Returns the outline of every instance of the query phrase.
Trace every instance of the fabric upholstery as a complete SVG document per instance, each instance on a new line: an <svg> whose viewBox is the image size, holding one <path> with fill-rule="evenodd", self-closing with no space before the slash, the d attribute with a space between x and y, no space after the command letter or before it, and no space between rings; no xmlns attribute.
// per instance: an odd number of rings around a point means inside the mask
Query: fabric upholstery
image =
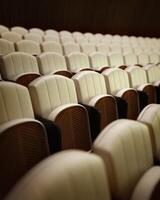
<svg viewBox="0 0 160 200"><path fill-rule="evenodd" d="M158 54L156 53L150 53L149 55L149 59L150 63L152 63L156 64L160 62L160 58Z"/></svg>
<svg viewBox="0 0 160 200"><path fill-rule="evenodd" d="M44 31L42 29L38 28L33 28L29 29L29 32L39 34L37 35L43 36L44 35Z"/></svg>
<svg viewBox="0 0 160 200"><path fill-rule="evenodd" d="M95 45L91 43L84 43L80 45L82 52L87 54L91 53L95 51Z"/></svg>
<svg viewBox="0 0 160 200"><path fill-rule="evenodd" d="M153 83L160 80L160 68L156 66L150 66L152 65L145 67L148 79L148 82Z"/></svg>
<svg viewBox="0 0 160 200"><path fill-rule="evenodd" d="M95 69L101 68L104 67L109 66L108 61L106 55L99 52L94 52L90 54L89 57L91 65L92 68Z"/></svg>
<svg viewBox="0 0 160 200"><path fill-rule="evenodd" d="M5 25L0 25L0 33L7 32L9 31L8 27L4 26Z"/></svg>
<svg viewBox="0 0 160 200"><path fill-rule="evenodd" d="M40 43L42 42L42 36L38 34L34 33L27 33L26 35L25 33L25 37L24 35L25 39L34 41Z"/></svg>
<svg viewBox="0 0 160 200"><path fill-rule="evenodd" d="M148 64L149 63L149 59L148 55L144 53L140 53L137 57L138 57L138 63L144 65Z"/></svg>
<svg viewBox="0 0 160 200"><path fill-rule="evenodd" d="M11 28L11 32L12 31L16 32L22 35L24 35L28 33L28 30L26 28L19 26L15 26Z"/></svg>
<svg viewBox="0 0 160 200"><path fill-rule="evenodd" d="M69 42L70 43L67 43L63 45L64 53L66 55L67 55L73 52L80 52L80 46L78 44Z"/></svg>
<svg viewBox="0 0 160 200"><path fill-rule="evenodd" d="M137 57L136 54L132 53L126 53L124 56L124 60L126 65L133 65L138 63Z"/></svg>
<svg viewBox="0 0 160 200"><path fill-rule="evenodd" d="M42 50L44 52L48 52L48 51L57 53L62 54L63 54L61 45L59 43L51 41L46 41L41 44Z"/></svg>
<svg viewBox="0 0 160 200"><path fill-rule="evenodd" d="M15 48L13 43L5 39L2 39L1 37L0 42L0 54L3 55L8 54L15 51Z"/></svg>
<svg viewBox="0 0 160 200"><path fill-rule="evenodd" d="M15 32L5 32L1 34L1 36L2 38L7 40L11 42L17 42L21 40L22 40L22 36L19 34Z"/></svg>
<svg viewBox="0 0 160 200"><path fill-rule="evenodd" d="M110 66L112 66L123 65L124 63L123 59L123 55L120 53L112 53L108 55L109 62Z"/></svg>

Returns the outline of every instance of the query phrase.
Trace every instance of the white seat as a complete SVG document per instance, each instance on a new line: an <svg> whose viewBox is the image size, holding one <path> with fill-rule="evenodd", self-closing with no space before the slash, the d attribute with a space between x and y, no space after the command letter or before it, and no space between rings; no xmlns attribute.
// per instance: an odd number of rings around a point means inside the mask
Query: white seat
<svg viewBox="0 0 160 200"><path fill-rule="evenodd" d="M41 44L42 50L44 52L50 52L48 51L58 53L62 55L63 55L63 53L61 45L59 43L51 41L46 41Z"/></svg>
<svg viewBox="0 0 160 200"><path fill-rule="evenodd" d="M5 55L15 51L14 43L10 42L10 41L0 38L0 55Z"/></svg>
<svg viewBox="0 0 160 200"><path fill-rule="evenodd" d="M11 28L11 32L12 31L16 32L22 35L24 35L28 33L28 30L26 28L19 26L15 26Z"/></svg>
<svg viewBox="0 0 160 200"><path fill-rule="evenodd" d="M9 31L11 32L3 32L1 35L2 38L7 40L11 42L17 42L21 40L22 40L22 35L21 35L17 33L12 31L13 32Z"/></svg>

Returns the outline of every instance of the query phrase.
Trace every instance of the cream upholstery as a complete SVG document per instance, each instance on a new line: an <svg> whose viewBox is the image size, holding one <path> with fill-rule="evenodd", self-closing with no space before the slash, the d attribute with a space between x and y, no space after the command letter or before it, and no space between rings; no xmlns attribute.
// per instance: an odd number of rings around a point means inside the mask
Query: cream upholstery
<svg viewBox="0 0 160 200"><path fill-rule="evenodd" d="M41 44L42 50L43 52L47 52L48 51L57 53L62 54L63 54L61 45L59 43L51 41L46 41Z"/></svg>
<svg viewBox="0 0 160 200"><path fill-rule="evenodd" d="M50 75L42 77L41 77L35 80L31 83L30 82L29 89L34 109L36 114L45 118L48 118L51 112L57 107L66 104L73 103L77 103L77 99L76 92L74 84L72 80L62 76L58 75Z"/></svg>
<svg viewBox="0 0 160 200"><path fill-rule="evenodd" d="M120 53L110 53L108 56L110 66L117 66L124 65L123 55Z"/></svg>
<svg viewBox="0 0 160 200"><path fill-rule="evenodd" d="M9 30L6 26L2 25L0 25L0 34L4 32L8 32Z"/></svg>
<svg viewBox="0 0 160 200"><path fill-rule="evenodd" d="M95 45L90 43L84 43L80 45L81 49L82 52L88 54L93 53L91 52L95 52Z"/></svg>
<svg viewBox="0 0 160 200"><path fill-rule="evenodd" d="M77 52L73 53L72 53L67 56L68 66L69 70L73 72L76 72L82 69L89 68L90 68L89 59L87 55L83 53Z"/></svg>
<svg viewBox="0 0 160 200"><path fill-rule="evenodd" d="M130 88L129 80L127 72L121 69L117 68L111 68L113 69L108 69L102 72L104 73L102 73L104 76L106 81L106 85L109 93L113 95L115 95L121 90L125 88Z"/></svg>
<svg viewBox="0 0 160 200"><path fill-rule="evenodd" d="M77 43L82 44L84 43L85 45L88 41L87 38L83 36L84 37L77 37L75 40Z"/></svg>
<svg viewBox="0 0 160 200"><path fill-rule="evenodd" d="M109 66L107 58L105 54L98 52L94 52L89 55L89 56L91 67L94 69L103 69L101 68L105 67Z"/></svg>
<svg viewBox="0 0 160 200"><path fill-rule="evenodd" d="M110 45L110 48L111 52L115 53L119 53L119 55L122 51L121 46L117 44L114 44Z"/></svg>
<svg viewBox="0 0 160 200"><path fill-rule="evenodd" d="M137 57L136 54L132 53L126 53L124 56L124 60L126 65L133 65L138 63Z"/></svg>
<svg viewBox="0 0 160 200"><path fill-rule="evenodd" d="M22 40L16 43L16 46L17 50L23 52L28 53L32 55L39 55L41 53L40 44L35 41L24 39L26 40Z"/></svg>
<svg viewBox="0 0 160 200"><path fill-rule="evenodd" d="M7 40L11 42L17 42L21 40L22 40L22 36L19 34L15 32L5 32L1 34L1 36L2 38Z"/></svg>
<svg viewBox="0 0 160 200"><path fill-rule="evenodd" d="M71 78L74 80L77 91L77 94L79 102L86 104L90 104L90 100L91 101L93 97L100 95L104 95L107 94L107 91L104 78L103 75L100 74L96 72L92 71L83 71L79 73L78 73Z"/></svg>
<svg viewBox="0 0 160 200"><path fill-rule="evenodd" d="M79 44L75 43L72 43L70 42L63 45L64 54L67 55L74 52L80 52L80 48Z"/></svg>
<svg viewBox="0 0 160 200"><path fill-rule="evenodd" d="M105 54L108 54L110 50L108 45L104 43L100 43L96 45L96 47L97 51Z"/></svg>
<svg viewBox="0 0 160 200"><path fill-rule="evenodd" d="M42 74L48 74L53 73L59 70L67 70L66 61L65 63L65 58L61 55L57 53L51 52L45 52L38 56L38 60L40 72Z"/></svg>
<svg viewBox="0 0 160 200"><path fill-rule="evenodd" d="M66 30L63 30L59 32L59 35L62 37L72 37L72 36L71 32L70 32Z"/></svg>
<svg viewBox="0 0 160 200"><path fill-rule="evenodd" d="M38 34L34 33L29 33L25 34L24 38L27 40L30 40L40 43L44 40L42 40L42 36Z"/></svg>
<svg viewBox="0 0 160 200"><path fill-rule="evenodd" d="M84 37L82 33L77 31L76 31L72 33L72 35L75 39L78 38L83 38Z"/></svg>
<svg viewBox="0 0 160 200"><path fill-rule="evenodd" d="M157 82L159 86L160 76L160 68L156 66L150 66L152 65L145 67L146 72L147 74L148 82L151 83L156 84L156 82Z"/></svg>
<svg viewBox="0 0 160 200"><path fill-rule="evenodd" d="M144 122L145 123L149 125L150 129L150 134L152 141L153 149L154 153L154 157L156 161L160 162L160 131L159 133L160 127L160 105L156 104L150 104L143 109L138 117L138 121Z"/></svg>
<svg viewBox="0 0 160 200"><path fill-rule="evenodd" d="M76 200L87 200L85 199L94 200L110 200L110 197L104 164L98 156L79 151L70 151L72 150L64 152L64 151L50 157L40 163L32 170L28 173L24 179L19 182L19 183L12 191L5 200L12 200L14 199L19 200L23 199L24 200L32 199L33 200L50 200L48 199L57 200ZM36 184L36 190L34 189Z"/></svg>
<svg viewBox="0 0 160 200"><path fill-rule="evenodd" d="M97 138L94 143L93 147L93 151L97 154L101 156L105 162L109 178L109 182L111 190L112 198L120 200L129 200L137 183L141 177L148 169L152 167L153 163L152 149L151 144L148 127L142 123L130 120L117 120L105 128Z"/></svg>
<svg viewBox="0 0 160 200"><path fill-rule="evenodd" d="M58 31L57 31L53 29L47 29L45 32L46 35L51 35L59 37L59 35Z"/></svg>
<svg viewBox="0 0 160 200"><path fill-rule="evenodd" d="M63 37L65 36L61 37L61 41L63 44L71 42L74 43L74 38L72 37L65 37L67 36Z"/></svg>
<svg viewBox="0 0 160 200"><path fill-rule="evenodd" d="M44 31L42 29L38 28L33 28L29 29L29 32L39 34L37 35L43 36L44 35Z"/></svg>
<svg viewBox="0 0 160 200"><path fill-rule="evenodd" d="M28 33L28 30L26 28L19 26L15 26L11 28L11 32L12 31L16 32L22 35L24 35Z"/></svg>
<svg viewBox="0 0 160 200"><path fill-rule="evenodd" d="M137 55L138 60L138 64L140 64L145 65L149 63L149 59L148 55L144 53L139 53L141 54Z"/></svg>
<svg viewBox="0 0 160 200"><path fill-rule="evenodd" d="M132 67L129 67L125 70L128 72L129 78L130 83L131 87L136 88L138 88L140 85L147 84L147 76L146 72L143 68L135 66L130 66Z"/></svg>
<svg viewBox="0 0 160 200"><path fill-rule="evenodd" d="M34 118L33 109L32 111L32 106L30 98L29 93L26 87L19 85L18 84L4 81L1 81L0 84L0 108L1 112L0 117L0 124L7 122L14 119L23 118Z"/></svg>
<svg viewBox="0 0 160 200"><path fill-rule="evenodd" d="M20 74L33 72L35 73L39 73L38 64L36 58L26 53L18 52L14 52L7 55L2 58L3 63L3 67L2 72L1 72L4 78L8 80L15 80L16 76L20 75Z"/></svg>
<svg viewBox="0 0 160 200"><path fill-rule="evenodd" d="M149 59L150 63L156 64L160 62L160 58L158 54L156 53L150 53L149 55Z"/></svg>
<svg viewBox="0 0 160 200"><path fill-rule="evenodd" d="M58 42L59 44L60 41L58 36L54 35L51 35L49 34L44 36L44 41L51 41Z"/></svg>
<svg viewBox="0 0 160 200"><path fill-rule="evenodd" d="M7 40L1 38L0 41L0 55L3 55L8 54L15 51L15 48L13 43Z"/></svg>

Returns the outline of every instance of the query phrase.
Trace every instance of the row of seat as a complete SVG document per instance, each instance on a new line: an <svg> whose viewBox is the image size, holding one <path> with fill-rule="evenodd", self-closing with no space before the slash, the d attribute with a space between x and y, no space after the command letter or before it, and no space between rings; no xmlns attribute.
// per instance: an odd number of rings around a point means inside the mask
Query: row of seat
<svg viewBox="0 0 160 200"><path fill-rule="evenodd" d="M99 199L109 200L113 199L118 200L158 200L160 195L160 155L159 147L160 145L160 136L159 132L160 120L160 106L156 104L150 104L143 110L136 121L124 119L114 121L105 128L96 139L92 148L94 153L87 153L73 150L61 152L46 159L33 168L12 190L4 200L11 200L30 199L39 200L40 198L46 200L50 199L69 200Z"/></svg>

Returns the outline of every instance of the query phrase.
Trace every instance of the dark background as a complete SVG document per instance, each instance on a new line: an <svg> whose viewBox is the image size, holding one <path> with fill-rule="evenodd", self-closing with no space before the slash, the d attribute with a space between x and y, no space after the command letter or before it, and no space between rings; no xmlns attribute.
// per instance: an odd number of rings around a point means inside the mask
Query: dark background
<svg viewBox="0 0 160 200"><path fill-rule="evenodd" d="M146 36L152 36L160 37L160 0L93 0L0 0L0 23L9 27L17 25L23 26L27 28L38 27L44 29L52 28L59 31L65 29L71 31L91 32L94 33L98 32L103 33L118 34L122 35L127 34L127 35Z"/></svg>

